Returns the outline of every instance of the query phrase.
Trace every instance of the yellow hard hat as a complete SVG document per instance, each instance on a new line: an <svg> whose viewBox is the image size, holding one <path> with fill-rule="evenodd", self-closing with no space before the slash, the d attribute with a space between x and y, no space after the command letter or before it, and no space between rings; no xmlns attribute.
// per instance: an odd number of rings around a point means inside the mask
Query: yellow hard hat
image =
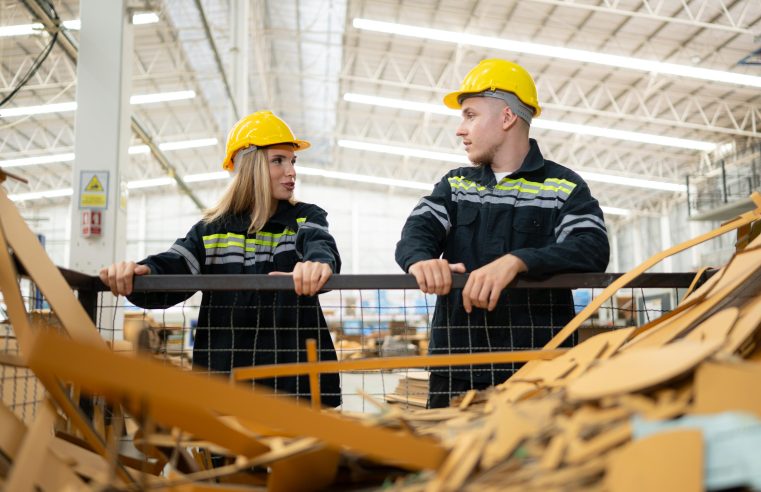
<svg viewBox="0 0 761 492"><path fill-rule="evenodd" d="M460 95L477 93L489 90L500 90L513 93L525 104L533 108L535 117L540 116L541 110L539 105L536 87L532 77L524 68L514 63L500 59L487 59L482 61L466 75L459 90L448 94L444 98L444 103L447 107L460 110L461 106L459 99Z"/></svg>
<svg viewBox="0 0 761 492"><path fill-rule="evenodd" d="M234 168L233 157L238 150L252 146L264 147L276 144L289 143L294 145L294 150L299 151L310 147L310 142L296 139L288 125L269 110L256 112L244 117L234 124L227 137L225 161L224 159L222 167L231 172Z"/></svg>

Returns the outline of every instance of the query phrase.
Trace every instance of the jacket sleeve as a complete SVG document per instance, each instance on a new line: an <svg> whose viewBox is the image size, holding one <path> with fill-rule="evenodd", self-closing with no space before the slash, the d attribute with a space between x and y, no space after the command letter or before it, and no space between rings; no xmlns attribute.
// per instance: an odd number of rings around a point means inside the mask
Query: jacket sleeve
<svg viewBox="0 0 761 492"><path fill-rule="evenodd" d="M297 218L298 230L296 236L296 250L304 261L314 261L328 264L334 273L340 273L341 261L335 240L329 232L327 217L327 212L316 206L311 206L303 213L306 217Z"/></svg>
<svg viewBox="0 0 761 492"><path fill-rule="evenodd" d="M199 229L200 222L194 226L184 238L177 239L167 251L149 256L137 263L149 266L152 275L191 274L196 275L201 273L201 266L205 261L205 250L201 233ZM148 309L164 309L184 301L193 295L195 291L187 292L136 292L128 296L129 301L138 306Z"/></svg>
<svg viewBox="0 0 761 492"><path fill-rule="evenodd" d="M420 200L407 219L401 233L401 238L396 246L395 257L397 263L405 272L409 271L410 266L420 261L439 258L444 250L447 236L451 228L453 211L450 186L447 175L443 177L441 181L435 185L433 192Z"/></svg>
<svg viewBox="0 0 761 492"><path fill-rule="evenodd" d="M521 259L528 266L528 276L555 274L567 272L604 272L609 262L610 248L602 211L596 199L592 197L588 186L582 181L575 188L561 209L554 226L555 243L541 248L523 248L509 252Z"/></svg>

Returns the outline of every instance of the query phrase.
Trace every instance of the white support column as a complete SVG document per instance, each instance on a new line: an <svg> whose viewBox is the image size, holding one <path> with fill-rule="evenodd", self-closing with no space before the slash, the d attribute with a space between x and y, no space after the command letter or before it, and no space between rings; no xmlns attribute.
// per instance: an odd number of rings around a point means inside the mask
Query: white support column
<svg viewBox="0 0 761 492"><path fill-rule="evenodd" d="M128 160L127 150L130 138L130 105L133 47L132 27L127 12L127 0L80 0L81 26L77 70L77 109L75 131L75 159L73 167L73 195L71 211L71 229L70 268L89 274L96 274L102 266L124 259L126 228L126 190L121 183L121 170L126 167ZM101 213L101 236L83 237L81 216L87 211ZM102 326L114 319L113 313L102 311ZM114 305L104 298L104 303Z"/></svg>
<svg viewBox="0 0 761 492"><path fill-rule="evenodd" d="M633 243L632 242L634 260L633 265L635 266L641 264L643 261L643 237L642 233L643 221L644 220L640 219L632 223Z"/></svg>
<svg viewBox="0 0 761 492"><path fill-rule="evenodd" d="M621 272L620 258L619 245L619 226L614 226L609 228L610 232L609 236L611 255L608 271L610 272L619 273Z"/></svg>
<svg viewBox="0 0 761 492"><path fill-rule="evenodd" d="M231 0L230 7L230 22L232 46L231 67L231 87L239 113L238 117L242 117L250 112L248 96L248 75L250 33L249 29L250 21L249 17L250 7L250 0ZM238 119L233 113L230 124Z"/></svg>
<svg viewBox="0 0 761 492"><path fill-rule="evenodd" d="M664 207L660 221L661 250L666 250L672 246L670 224L669 216L667 214L665 207ZM668 257L662 261L662 271L666 273L673 273L673 265L672 258Z"/></svg>
<svg viewBox="0 0 761 492"><path fill-rule="evenodd" d="M360 232L359 234L360 226L360 216L359 205L355 198L356 196L353 192L351 198L352 203L351 210L351 246L352 268L351 272L348 273L356 274L360 272Z"/></svg>

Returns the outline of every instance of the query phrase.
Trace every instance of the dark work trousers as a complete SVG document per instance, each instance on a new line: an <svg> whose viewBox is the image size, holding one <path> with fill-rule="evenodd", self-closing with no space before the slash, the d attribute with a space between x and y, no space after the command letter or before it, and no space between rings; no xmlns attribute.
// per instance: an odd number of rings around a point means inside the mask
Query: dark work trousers
<svg viewBox="0 0 761 492"><path fill-rule="evenodd" d="M472 389L481 390L491 387L491 383L485 382L473 382L466 380L451 378L447 375L442 375L435 373L430 373L429 384L428 409L449 407L451 398Z"/></svg>

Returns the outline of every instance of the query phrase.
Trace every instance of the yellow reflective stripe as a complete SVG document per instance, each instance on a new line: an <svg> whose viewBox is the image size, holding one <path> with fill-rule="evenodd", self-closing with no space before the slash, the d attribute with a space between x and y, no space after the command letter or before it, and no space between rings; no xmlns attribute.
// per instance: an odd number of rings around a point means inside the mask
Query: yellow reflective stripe
<svg viewBox="0 0 761 492"><path fill-rule="evenodd" d="M306 221L308 219L305 217L299 217L301 218L297 218L296 221L298 223L302 223Z"/></svg>
<svg viewBox="0 0 761 492"><path fill-rule="evenodd" d="M285 235L296 235L296 232L286 228L282 233L270 233L261 231L257 232L257 236L263 236L275 238L279 238ZM251 239L246 239L246 241L254 241Z"/></svg>
<svg viewBox="0 0 761 492"><path fill-rule="evenodd" d="M516 179L512 179L505 177L499 182L509 184L510 186L497 185L495 188L505 190L516 189L523 192L536 193L543 190L550 191L561 191L570 194L572 190L576 187L575 183L563 179L555 178L548 178L542 183L529 181L523 178ZM537 187L537 189L529 188L523 188L522 184L524 185ZM557 186L548 185L547 182L557 183Z"/></svg>
<svg viewBox="0 0 761 492"><path fill-rule="evenodd" d="M507 191L512 190L536 194L542 191L560 191L569 194L575 189L576 184L567 180L558 178L547 178L544 183L528 181L524 178L512 179L505 177L494 188ZM475 188L479 191L483 191L487 187L477 185L477 183L465 179L461 176L448 178L451 187L467 190L471 188ZM550 182L557 185L544 184Z"/></svg>
<svg viewBox="0 0 761 492"><path fill-rule="evenodd" d="M276 246L280 243L278 242L266 241L258 239L254 239L250 240L247 240L247 244L252 243L257 245L268 246Z"/></svg>
<svg viewBox="0 0 761 492"><path fill-rule="evenodd" d="M214 239L225 239L230 238L241 239L241 240L245 239L245 235L236 234L229 232L221 234L215 234L204 236L202 237L203 241Z"/></svg>
<svg viewBox="0 0 761 492"><path fill-rule="evenodd" d="M475 182L467 180L460 176L461 177L456 177L448 178L451 187L457 188L461 188L466 190L475 187L479 191L485 190L487 188L484 186L478 186Z"/></svg>
<svg viewBox="0 0 761 492"><path fill-rule="evenodd" d="M278 240L285 236L295 236L296 232L290 229L286 228L282 233L271 233L261 231L257 233L257 238L247 238L243 235L231 233L225 233L203 236L204 245L205 249L226 248L232 246L244 248L245 251L256 252L256 245L265 246L276 246L281 243ZM273 239L273 241L261 239L258 237L264 237Z"/></svg>
<svg viewBox="0 0 761 492"><path fill-rule="evenodd" d="M227 242L207 243L204 244L205 249L224 248L232 246L235 246L243 248L245 247L244 243L240 242L228 241Z"/></svg>

